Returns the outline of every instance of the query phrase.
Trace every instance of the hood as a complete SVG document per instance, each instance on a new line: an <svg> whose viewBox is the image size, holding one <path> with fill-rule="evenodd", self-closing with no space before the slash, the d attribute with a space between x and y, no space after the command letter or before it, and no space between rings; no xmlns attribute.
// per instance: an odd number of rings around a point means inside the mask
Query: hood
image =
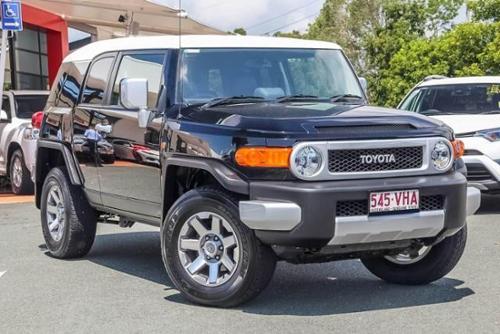
<svg viewBox="0 0 500 334"><path fill-rule="evenodd" d="M385 133L384 137L390 136L396 132L403 132L414 131L425 136L439 127L446 137L452 131L444 126L442 122L417 114L406 111L369 106L338 104L322 102L268 103L234 104L203 109L199 107L188 107L182 110L182 117L193 122L219 125L249 131L255 131L268 133L291 134L301 133L310 135L326 133L344 133L347 137L355 135L357 137L373 137L373 131L379 130Z"/></svg>
<svg viewBox="0 0 500 334"><path fill-rule="evenodd" d="M500 128L500 114L482 115L477 114L473 115L469 114L470 115L452 115L432 116L432 118L439 120L443 122L452 128L457 135L474 132L481 130L496 128Z"/></svg>

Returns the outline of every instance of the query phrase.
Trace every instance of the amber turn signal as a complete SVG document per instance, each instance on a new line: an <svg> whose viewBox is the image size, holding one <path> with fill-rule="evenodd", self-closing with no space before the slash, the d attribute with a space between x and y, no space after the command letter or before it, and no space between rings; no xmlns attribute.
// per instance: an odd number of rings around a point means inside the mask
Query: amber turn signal
<svg viewBox="0 0 500 334"><path fill-rule="evenodd" d="M457 140L452 141L453 151L455 160L461 158L464 154L464 145L463 141L457 139Z"/></svg>
<svg viewBox="0 0 500 334"><path fill-rule="evenodd" d="M246 167L257 167L280 168L289 168L289 161L292 148L264 147L242 147L236 151L235 159L238 165Z"/></svg>

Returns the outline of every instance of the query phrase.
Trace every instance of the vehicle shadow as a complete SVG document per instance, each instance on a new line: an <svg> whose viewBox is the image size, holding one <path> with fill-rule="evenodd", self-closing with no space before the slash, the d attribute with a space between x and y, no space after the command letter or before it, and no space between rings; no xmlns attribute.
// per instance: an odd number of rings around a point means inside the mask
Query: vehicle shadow
<svg viewBox="0 0 500 334"><path fill-rule="evenodd" d="M238 308L244 312L265 315L287 315L310 316L361 312L373 310L390 309L453 302L474 294L473 290L460 286L465 282L451 278L445 278L426 286L400 286L385 283L370 274L359 261L344 261L334 263L302 265L296 265L280 262L270 285L257 299ZM159 232L131 232L112 234L98 235L89 255L78 261L89 261L102 266L163 285L169 290L174 289L163 267L160 250ZM190 304L178 293L170 293L164 298L169 301L184 304Z"/></svg>

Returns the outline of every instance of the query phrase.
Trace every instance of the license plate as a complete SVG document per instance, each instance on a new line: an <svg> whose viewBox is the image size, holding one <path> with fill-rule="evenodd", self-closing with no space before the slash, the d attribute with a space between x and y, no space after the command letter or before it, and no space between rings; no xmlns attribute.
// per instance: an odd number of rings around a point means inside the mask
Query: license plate
<svg viewBox="0 0 500 334"><path fill-rule="evenodd" d="M403 190L401 191L394 191L378 192L370 193L370 204L369 213L380 213L389 212L402 211L419 210L419 201L420 199L418 190Z"/></svg>

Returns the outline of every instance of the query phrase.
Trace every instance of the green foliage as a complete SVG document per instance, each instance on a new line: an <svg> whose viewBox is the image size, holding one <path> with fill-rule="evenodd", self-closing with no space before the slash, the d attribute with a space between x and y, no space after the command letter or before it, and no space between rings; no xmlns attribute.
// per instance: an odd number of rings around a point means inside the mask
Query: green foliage
<svg viewBox="0 0 500 334"><path fill-rule="evenodd" d="M293 32L284 33L286 32L281 32L279 31L273 34L274 37L279 37L296 38L305 38L305 35L301 34L301 32L296 30L291 31Z"/></svg>
<svg viewBox="0 0 500 334"><path fill-rule="evenodd" d="M229 30L228 34L235 35L247 35L247 31L242 27L238 27L240 28L235 28L232 32L230 31Z"/></svg>
<svg viewBox="0 0 500 334"><path fill-rule="evenodd" d="M491 24L474 22L457 25L454 29L440 36L428 39L422 38L412 41L400 49L392 58L387 69L382 70L380 85L385 92L384 104L390 106L396 106L409 89L428 75L437 74L449 76L496 75L500 72L500 23Z"/></svg>
<svg viewBox="0 0 500 334"><path fill-rule="evenodd" d="M472 0L467 2L467 6L469 10L472 14L472 19L476 21L486 21L491 20L496 22L500 21L500 0Z"/></svg>

